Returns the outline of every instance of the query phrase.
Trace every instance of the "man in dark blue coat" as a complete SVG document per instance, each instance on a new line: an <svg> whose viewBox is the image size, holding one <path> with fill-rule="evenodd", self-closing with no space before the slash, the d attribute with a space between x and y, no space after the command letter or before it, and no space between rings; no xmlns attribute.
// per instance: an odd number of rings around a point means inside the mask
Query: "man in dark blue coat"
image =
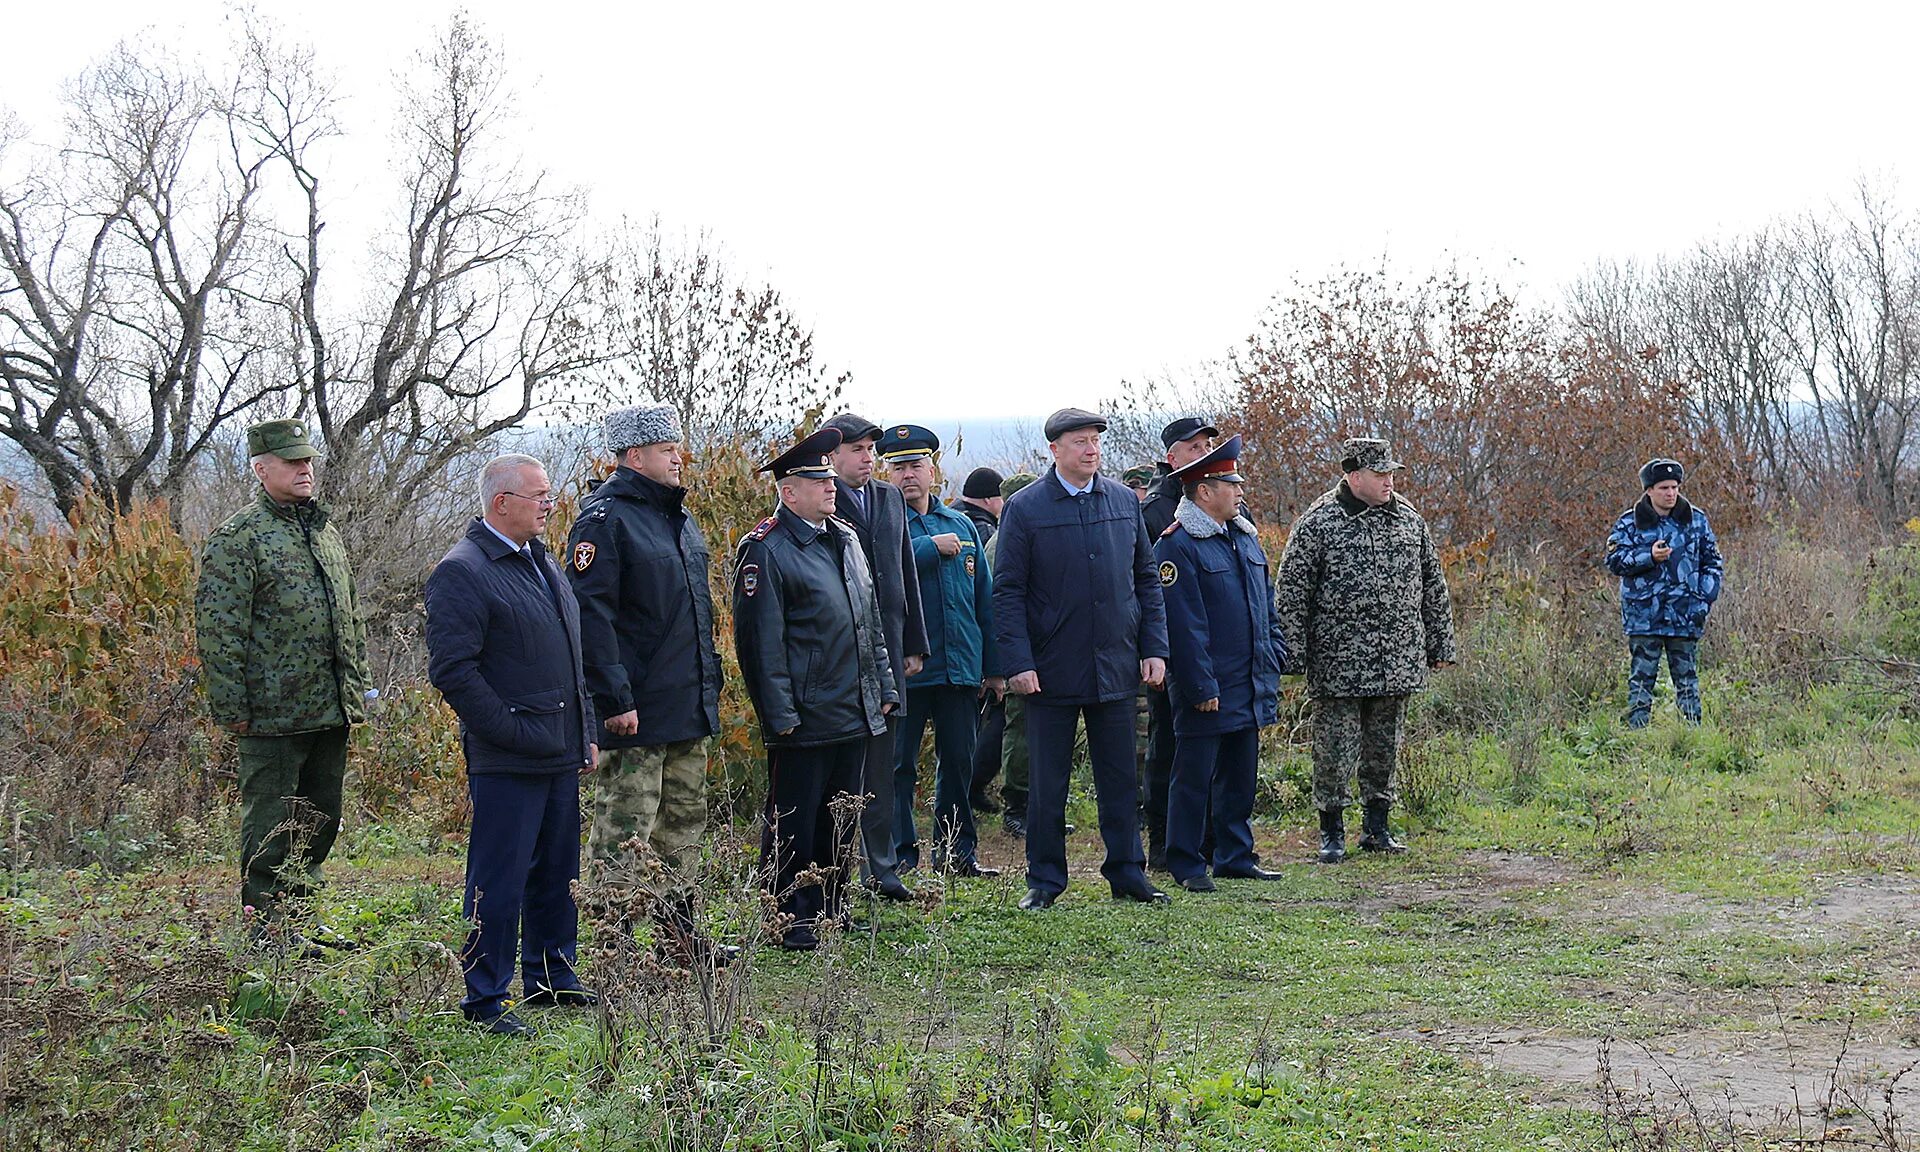
<svg viewBox="0 0 1920 1152"><path fill-rule="evenodd" d="M1170 656L1167 694L1175 737L1167 815L1167 863L1176 880L1190 892L1214 891L1213 878L1278 879L1280 874L1259 867L1250 827L1255 795L1259 729L1276 721L1280 675L1288 663L1286 644L1276 615L1268 561L1253 525L1240 514L1244 481L1237 469L1242 440L1237 435L1207 455L1169 473L1184 489L1171 526L1154 547L1167 615ZM1212 878L1201 846L1210 808L1213 822Z"/></svg>
<svg viewBox="0 0 1920 1152"><path fill-rule="evenodd" d="M707 818L707 756L709 739L717 730L721 669L714 647L708 547L683 501L681 432L677 412L671 405L638 405L613 410L604 421L607 444L620 467L585 498L570 537L565 565L581 607L584 668L602 726L587 851L596 883L630 883L635 873L620 846L638 838L668 869L653 909L657 945L689 963L731 955L712 946L693 921L691 867L697 860Z"/></svg>
<svg viewBox="0 0 1920 1152"><path fill-rule="evenodd" d="M1028 886L1022 909L1048 909L1067 886L1064 816L1076 723L1084 717L1106 855L1102 870L1116 898L1156 904L1167 899L1146 877L1138 827L1138 790L1134 762L1136 694L1141 682L1157 686L1164 680L1167 649L1164 609L1147 531L1133 491L1099 473L1104 417L1083 410L1067 408L1050 416L1045 427L1054 467L1007 502L996 544L994 613L1000 659L1011 690L1025 697L1030 758L1027 834Z"/></svg>
<svg viewBox="0 0 1920 1152"><path fill-rule="evenodd" d="M555 499L541 462L517 453L492 459L481 471L480 492L484 512L433 570L425 587L430 680L457 714L467 767L472 821L463 912L472 925L461 955L467 990L462 1012L495 1034L524 1035L530 1030L508 1007L517 945L526 1005L590 1007L597 999L581 987L575 972L578 914L570 891L579 864L579 776L595 764L597 725L582 666L579 611L569 583L540 540Z"/></svg>
<svg viewBox="0 0 1920 1152"><path fill-rule="evenodd" d="M881 427L852 413L841 413L824 422L821 428L837 430L843 438L830 457L835 479L835 516L853 528L865 554L884 627L884 641L893 663L894 691L904 700L907 678L917 673L928 650L918 579L907 538L905 501L897 488L874 477ZM869 742L860 787L871 798L862 813L863 875L869 890L890 900L910 900L912 893L897 876L895 813L893 790L894 757L898 716L890 717L888 730Z"/></svg>

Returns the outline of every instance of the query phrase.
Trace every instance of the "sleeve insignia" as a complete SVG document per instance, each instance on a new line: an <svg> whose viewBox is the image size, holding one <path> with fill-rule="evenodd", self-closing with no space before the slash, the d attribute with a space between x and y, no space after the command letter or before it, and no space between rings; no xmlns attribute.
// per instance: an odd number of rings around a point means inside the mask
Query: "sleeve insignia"
<svg viewBox="0 0 1920 1152"><path fill-rule="evenodd" d="M757 593L760 573L758 564L746 564L739 571L741 587L744 596L751 598Z"/></svg>
<svg viewBox="0 0 1920 1152"><path fill-rule="evenodd" d="M969 551L965 556L964 563L966 574L970 577L976 575L976 557Z"/></svg>
<svg viewBox="0 0 1920 1152"><path fill-rule="evenodd" d="M584 572L591 566L596 554L596 547L592 542L582 541L575 546L572 557L572 565L577 572Z"/></svg>
<svg viewBox="0 0 1920 1152"><path fill-rule="evenodd" d="M1176 564L1169 559L1161 563L1159 569L1160 581L1163 587L1174 585L1178 578L1178 570Z"/></svg>

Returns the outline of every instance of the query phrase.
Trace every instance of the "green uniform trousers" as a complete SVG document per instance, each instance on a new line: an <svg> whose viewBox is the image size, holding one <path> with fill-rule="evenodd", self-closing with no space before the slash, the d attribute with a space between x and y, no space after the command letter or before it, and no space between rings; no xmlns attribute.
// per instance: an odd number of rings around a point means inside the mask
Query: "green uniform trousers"
<svg viewBox="0 0 1920 1152"><path fill-rule="evenodd" d="M612 880L623 855L620 845L635 838L645 842L668 867L679 872L696 858L707 823L708 738L665 744L603 751L591 780L595 800L587 845L593 879L597 882Z"/></svg>
<svg viewBox="0 0 1920 1152"><path fill-rule="evenodd" d="M305 898L319 881L321 869L336 839L340 825L349 728L345 725L283 736L240 736L238 741L241 812L242 901L265 917L285 898Z"/></svg>

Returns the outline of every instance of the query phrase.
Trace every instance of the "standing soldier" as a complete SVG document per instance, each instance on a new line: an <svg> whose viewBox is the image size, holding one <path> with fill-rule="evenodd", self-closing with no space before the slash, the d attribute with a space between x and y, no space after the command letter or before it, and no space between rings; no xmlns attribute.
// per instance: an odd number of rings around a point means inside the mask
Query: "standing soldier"
<svg viewBox="0 0 1920 1152"><path fill-rule="evenodd" d="M997 544L994 611L1000 657L1012 690L1025 696L1031 776L1027 827L1028 891L1020 906L1033 911L1051 907L1067 884L1064 814L1077 720L1084 717L1106 858L1101 869L1115 898L1162 904L1168 898L1147 879L1139 836L1134 754L1135 696L1141 681L1158 687L1165 675L1166 639L1164 606L1138 499L1123 484L1099 474L1104 417L1071 407L1052 414L1044 427L1055 466L1006 505Z"/></svg>
<svg viewBox="0 0 1920 1152"><path fill-rule="evenodd" d="M979 700L1005 693L993 645L991 576L969 518L943 505L933 491L938 481L933 455L940 448L937 436L925 427L901 424L884 433L881 454L908 506L908 525L931 651L920 672L909 679L898 743L894 786L897 857L903 864L918 862L914 809L918 761L925 727L933 724L937 754L933 855L936 865L959 876L992 877L999 871L979 866L971 790Z"/></svg>
<svg viewBox="0 0 1920 1152"><path fill-rule="evenodd" d="M706 785L708 740L717 730L721 670L714 648L708 549L698 526L683 505L681 430L671 404L617 408L604 419L607 444L620 466L583 501L564 560L580 605L585 673L602 726L588 849L596 882L613 881L623 844L635 838L647 843L668 869L669 889L654 909L657 943L687 961L730 958L730 949L715 950L695 927L689 869L695 863L707 820Z"/></svg>
<svg viewBox="0 0 1920 1152"><path fill-rule="evenodd" d="M1156 476L1140 508L1151 540L1159 541L1174 522L1175 511L1184 495L1183 486L1170 474L1212 451L1219 430L1203 417L1178 418L1164 427L1161 436L1167 458L1156 466ZM1149 868L1163 872L1168 870L1166 846L1170 775L1175 749L1172 708L1165 691L1148 691L1149 708L1144 771L1146 783L1144 810L1146 814Z"/></svg>
<svg viewBox="0 0 1920 1152"><path fill-rule="evenodd" d="M248 929L260 940L285 912L285 901L309 896L336 838L340 822L349 724L365 721L365 698L373 695L365 656L365 634L345 547L325 508L313 500L315 449L301 420L275 420L252 426L246 435L252 468L262 487L252 504L225 521L207 540L195 600L201 678L213 720L237 736L241 801L241 902L256 914ZM311 932L313 942L339 947L351 944L317 926ZM297 936L283 942L305 946Z"/></svg>
<svg viewBox="0 0 1920 1152"><path fill-rule="evenodd" d="M1349 782L1357 772L1365 813L1361 850L1398 853L1407 848L1390 834L1388 821L1407 698L1425 685L1428 672L1451 666L1456 658L1448 588L1428 527L1415 510L1394 492L1394 473L1402 468L1383 439L1345 440L1341 483L1320 497L1296 520L1283 556L1277 591L1280 619L1290 651L1304 658L1309 694L1313 701L1314 801L1320 815L1322 862L1337 863L1345 859L1344 809L1350 804Z"/></svg>
<svg viewBox="0 0 1920 1152"><path fill-rule="evenodd" d="M1257 773L1259 728L1277 722L1279 680L1290 661L1276 613L1267 557L1252 524L1239 513L1245 483L1237 470L1242 440L1236 435L1214 451L1170 473L1187 494L1176 508L1174 526L1156 543L1155 554L1167 612L1170 657L1167 696L1172 705L1175 742L1167 816L1167 863L1176 880L1190 892L1214 891L1214 878L1278 879L1281 874L1259 867L1251 830ZM1213 836L1211 862L1201 851L1210 811Z"/></svg>
<svg viewBox="0 0 1920 1152"><path fill-rule="evenodd" d="M828 419L822 427L837 430L843 437L830 456L835 479L837 517L853 528L864 552L882 620L885 645L893 664L895 698L904 700L907 678L917 673L928 650L919 586L907 535L905 503L897 487L873 477L880 427L849 412ZM898 877L893 780L898 715L892 715L886 732L875 735L868 748L859 789L871 797L861 815L864 879L871 892L891 900L911 900L912 893Z"/></svg>
<svg viewBox="0 0 1920 1152"><path fill-rule="evenodd" d="M1001 780L1000 794L1004 807L1003 826L1008 834L1016 838L1025 837L1029 782L1029 760L1026 736L1025 706L1021 697L1010 692L1000 699L1004 720L998 751ZM1002 503L1037 479L1033 473L1019 472L1005 478L1001 484ZM998 570L997 551L999 536L997 532L984 548L989 571Z"/></svg>
<svg viewBox="0 0 1920 1152"><path fill-rule="evenodd" d="M835 517L836 486L830 455L841 441L838 429L827 426L760 468L776 480L780 508L746 535L740 544L732 592L737 655L767 750L769 780L762 852L772 866L773 892L787 921L780 947L802 951L817 948L820 923L841 917L846 868L853 855L853 828L841 828L830 807L836 797L857 792L870 743L888 733L890 718L900 704L869 567L854 530ZM824 870L825 881L800 881Z"/></svg>
<svg viewBox="0 0 1920 1152"><path fill-rule="evenodd" d="M1641 499L1618 519L1607 542L1606 565L1620 580L1623 625L1631 653L1627 726L1641 729L1650 723L1652 700L1663 652L1666 657L1681 717L1689 724L1701 723L1701 708L1696 661L1698 642L1723 583L1723 560L1705 512L1689 503L1679 492L1685 469L1677 460L1656 458L1643 465L1638 475L1644 490Z"/></svg>

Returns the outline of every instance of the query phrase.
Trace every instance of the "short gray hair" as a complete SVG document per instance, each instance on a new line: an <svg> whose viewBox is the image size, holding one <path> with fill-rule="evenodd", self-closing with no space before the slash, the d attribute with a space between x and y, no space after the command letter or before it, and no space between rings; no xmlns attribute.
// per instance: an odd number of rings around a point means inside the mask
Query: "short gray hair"
<svg viewBox="0 0 1920 1152"><path fill-rule="evenodd" d="M484 465L479 475L479 493L483 515L490 511L492 502L497 495L510 491L518 470L528 467L545 468L542 461L529 455L517 453L508 453L493 458Z"/></svg>

